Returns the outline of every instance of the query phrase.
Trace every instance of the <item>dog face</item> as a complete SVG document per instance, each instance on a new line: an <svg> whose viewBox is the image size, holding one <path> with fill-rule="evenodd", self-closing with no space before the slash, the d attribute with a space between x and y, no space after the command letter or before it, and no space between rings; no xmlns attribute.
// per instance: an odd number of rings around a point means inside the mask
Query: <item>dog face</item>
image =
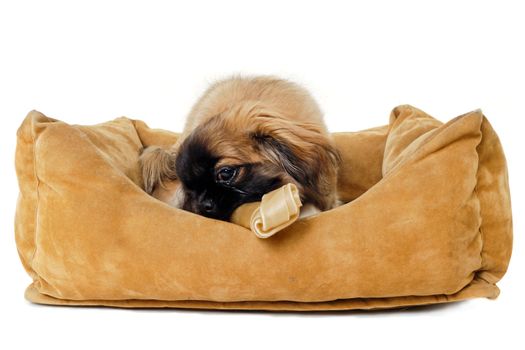
<svg viewBox="0 0 525 350"><path fill-rule="evenodd" d="M259 201L264 194L291 182L298 186L302 201L312 203L320 209L325 210L331 207L330 199L334 190L325 185L335 183L338 155L329 138L314 124L299 123L252 108L250 112L236 111L215 116L196 128L182 143L177 151L175 166L177 177L181 182L183 194L181 208L208 217L224 220L228 220L235 209L245 203Z"/></svg>
<svg viewBox="0 0 525 350"><path fill-rule="evenodd" d="M260 200L264 194L281 186L283 183L277 168L270 171L264 169L265 165L261 163L240 162L229 157L222 156L214 150L208 147L206 140L198 137L190 137L181 147L176 163L178 177L182 184L183 196L182 209L187 210L205 216L227 221L235 209L242 204Z"/></svg>

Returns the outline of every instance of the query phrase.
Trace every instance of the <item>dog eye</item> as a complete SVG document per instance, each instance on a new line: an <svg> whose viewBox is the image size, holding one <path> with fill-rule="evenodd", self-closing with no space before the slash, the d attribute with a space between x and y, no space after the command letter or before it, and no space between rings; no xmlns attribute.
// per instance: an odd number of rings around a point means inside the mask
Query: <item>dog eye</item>
<svg viewBox="0 0 525 350"><path fill-rule="evenodd" d="M221 167L217 172L216 177L218 182L223 183L229 183L234 179L237 174L237 169L233 167Z"/></svg>

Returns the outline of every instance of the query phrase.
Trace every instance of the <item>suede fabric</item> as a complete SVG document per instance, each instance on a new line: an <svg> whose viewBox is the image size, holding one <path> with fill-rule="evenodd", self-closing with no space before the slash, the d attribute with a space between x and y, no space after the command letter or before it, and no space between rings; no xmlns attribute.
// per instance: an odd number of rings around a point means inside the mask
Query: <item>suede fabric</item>
<svg viewBox="0 0 525 350"><path fill-rule="evenodd" d="M339 180L340 195L347 204L298 221L269 239L259 239L249 230L236 224L210 219L171 207L147 195L141 187L138 157L142 147L150 145L170 145L176 141L178 134L148 128L143 122L123 118L93 126L69 125L34 111L29 113L18 132L16 163L20 192L15 223L16 242L22 263L33 280L26 292L26 298L34 303L68 305L102 305L120 307L159 307L282 310L333 310L387 308L455 301L478 297L496 298L500 292L496 284L506 271L512 250L512 221L505 157L497 136L481 111L471 112L443 124L413 106L399 106L392 111L389 125L359 132L335 133L334 137L342 158Z"/></svg>

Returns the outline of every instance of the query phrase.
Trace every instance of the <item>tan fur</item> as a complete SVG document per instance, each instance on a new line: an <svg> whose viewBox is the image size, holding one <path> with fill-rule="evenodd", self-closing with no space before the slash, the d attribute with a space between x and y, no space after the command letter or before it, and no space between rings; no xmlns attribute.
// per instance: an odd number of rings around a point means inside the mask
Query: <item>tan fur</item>
<svg viewBox="0 0 525 350"><path fill-rule="evenodd" d="M176 178L175 168L173 163L174 158L168 149L166 150L156 146L151 146L144 149L139 159L142 173L144 188L147 193L151 194L156 190L154 189L166 188L165 182L174 181ZM172 185L168 188L171 189Z"/></svg>
<svg viewBox="0 0 525 350"><path fill-rule="evenodd" d="M261 76L249 78L236 77L220 81L210 86L200 99L193 107L187 119L182 138L197 127L216 115L227 112L232 116L242 117L251 114L252 110L263 102L268 111L278 113L285 116L289 119L299 122L306 122L318 124L327 132L320 109L315 101L305 89L294 83L274 77Z"/></svg>
<svg viewBox="0 0 525 350"><path fill-rule="evenodd" d="M178 146L197 128L206 133L209 147L222 156L216 167L246 163L271 163L276 166L268 166L266 170L274 175L280 175L283 181L295 183L299 188L303 198L315 197L314 203L322 210L327 210L337 205L337 172L339 157L331 137L324 123L321 111L316 102L306 90L295 83L272 77L255 77L249 78L235 77L214 83L196 103L189 114L181 137L175 145L168 151L143 160L146 189L153 191L158 185L170 180L168 175L175 171L172 167ZM258 136L271 138L281 143L286 144L296 157L301 159L308 168L315 167L321 176L321 181L312 185L299 183L283 169L295 169L296 164L283 163L283 156L271 148L256 143Z"/></svg>

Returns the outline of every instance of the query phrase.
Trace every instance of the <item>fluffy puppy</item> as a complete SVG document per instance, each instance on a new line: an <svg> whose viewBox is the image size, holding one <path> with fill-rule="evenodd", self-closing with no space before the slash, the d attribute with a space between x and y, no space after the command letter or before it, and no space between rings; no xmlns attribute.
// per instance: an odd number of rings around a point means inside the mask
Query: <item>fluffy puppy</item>
<svg viewBox="0 0 525 350"><path fill-rule="evenodd" d="M290 182L298 187L302 201L306 207L312 206L322 211L335 207L337 203L337 171L340 158L324 123L321 111L312 97L305 89L294 83L280 79L262 76L249 78L235 77L215 83L208 89L193 107L187 119L184 130L178 142L169 149L149 147L144 150L141 160L145 190L156 197L176 207L209 217L228 221L235 209L242 204L260 200L263 195Z"/></svg>

